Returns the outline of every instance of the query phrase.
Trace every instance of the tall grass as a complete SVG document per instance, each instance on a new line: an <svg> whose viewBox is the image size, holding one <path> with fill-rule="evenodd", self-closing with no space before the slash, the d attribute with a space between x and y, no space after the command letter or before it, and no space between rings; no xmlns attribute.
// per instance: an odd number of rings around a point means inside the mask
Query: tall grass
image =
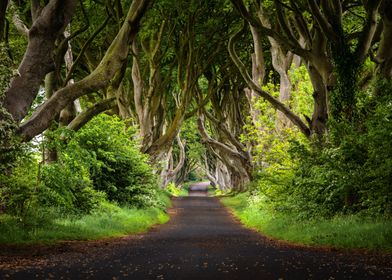
<svg viewBox="0 0 392 280"><path fill-rule="evenodd" d="M118 237L127 235L133 233L139 233L144 232L152 226L156 224L162 224L168 221L169 217L163 210L155 208L140 209L121 207L112 204L106 203L94 212L88 215L78 216L61 216L56 209L48 209L42 210L42 214L38 213L28 216L23 219L7 215L0 215L0 244L22 244L45 243L50 243L61 240L92 240L107 237ZM60 218L53 218L56 214Z"/></svg>
<svg viewBox="0 0 392 280"><path fill-rule="evenodd" d="M392 251L392 220L374 219L357 215L346 215L336 216L330 219L320 218L315 218L311 220L305 220L299 219L295 214L283 212L278 213L265 209L260 209L250 206L247 202L248 195L242 194L232 197L225 197L220 200L234 212L234 213L246 227L255 229L268 237L306 245L321 246L329 246L337 248L378 250L385 251Z"/></svg>

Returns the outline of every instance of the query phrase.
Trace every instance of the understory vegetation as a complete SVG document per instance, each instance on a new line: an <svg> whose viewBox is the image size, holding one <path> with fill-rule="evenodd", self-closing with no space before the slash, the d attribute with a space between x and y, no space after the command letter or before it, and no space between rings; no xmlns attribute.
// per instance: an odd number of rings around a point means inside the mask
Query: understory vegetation
<svg viewBox="0 0 392 280"><path fill-rule="evenodd" d="M109 1L87 0L15 1L0 1L0 230L14 227L30 236L41 226L55 228L62 224L106 217L106 208L115 207L119 218L142 211L154 214L150 221L161 221L162 212L169 203L168 196L187 195L187 182L208 179L219 194L242 194L238 198L245 208L240 217L267 233L274 228L272 217L278 217L284 226L290 220L310 231L315 223L343 229L350 226L359 231L371 228L372 235L360 239L374 239L374 245L362 245L371 248L389 248L392 206L392 1L382 0L367 1L219 0L123 0ZM313 234L323 245L333 241L334 229L323 234L320 226ZM293 226L287 231L301 233Z"/></svg>
<svg viewBox="0 0 392 280"><path fill-rule="evenodd" d="M255 152L255 160L262 160L262 166L255 171L255 180L250 184L249 189L254 195L258 195L265 205L279 211L295 213L304 218L319 216L330 217L336 214L349 214L358 213L369 216L390 218L392 214L391 161L392 154L390 133L392 122L390 116L391 100L387 99L374 106L372 98L368 100L359 100L368 111L366 115L362 115L363 121L356 127L343 121L331 127L330 133L322 139L314 139L310 142L288 127L275 136L268 132L275 129L275 122L264 123L264 130L260 132L252 132L257 135L263 134Z"/></svg>
<svg viewBox="0 0 392 280"><path fill-rule="evenodd" d="M158 184L158 179L149 164L147 156L139 152L135 136L135 129L127 128L125 123L116 117L100 114L82 129L77 132L61 129L48 132L47 139L59 139L59 141L43 141L35 146L29 145L24 148L24 152L19 154L11 175L0 177L0 204L3 213L0 217L0 243L25 243L66 239L91 239L109 236L117 236L144 231L154 224L167 222L168 217L163 210L170 205L169 192L161 189ZM43 164L46 154L55 151L57 160L51 163Z"/></svg>
<svg viewBox="0 0 392 280"><path fill-rule="evenodd" d="M292 213L284 211L275 211L270 208L266 208L264 203L260 200L260 196L256 194L243 193L233 196L228 196L221 199L224 205L231 209L236 217L246 226L253 229L270 238L277 240L283 240L295 244L333 248L354 249L361 249L392 252L392 224L391 220L360 215L361 214L342 215L338 215L328 218L317 216L310 218L304 219L298 216L298 213Z"/></svg>
<svg viewBox="0 0 392 280"><path fill-rule="evenodd" d="M49 244L57 241L66 240L91 240L112 237L119 237L135 233L139 233L147 231L152 226L158 224L162 224L168 221L169 217L162 209L152 207L139 209L128 206L119 206L115 204L104 201L101 205L88 214L78 215L68 214L61 211L57 208L39 208L34 211L29 212L24 221L14 215L1 215L0 220L0 244L29 244L44 243Z"/></svg>
<svg viewBox="0 0 392 280"><path fill-rule="evenodd" d="M233 210L236 216L247 226L255 229L270 237L308 245L331 246L341 248L362 248L374 250L392 251L392 232L391 143L390 132L392 128L391 109L391 101L389 97L370 96L366 93L358 91L358 110L356 118L361 118L361 123L331 120L329 127L330 133L321 139L314 138L309 141L289 127L276 134L270 133L277 128L274 112L269 114L265 102L260 101L258 107L265 116L259 120L263 130L259 130L253 126L247 127L248 133L243 135L243 139L249 141L253 136L259 140L254 153L254 160L262 161L261 166L255 170L255 179L249 184L247 192L241 193L232 192L222 199L223 203ZM385 91L392 83L386 80L372 84L372 92L379 86ZM299 81L293 79L301 89L308 80L305 74ZM220 191L219 195L226 195Z"/></svg>

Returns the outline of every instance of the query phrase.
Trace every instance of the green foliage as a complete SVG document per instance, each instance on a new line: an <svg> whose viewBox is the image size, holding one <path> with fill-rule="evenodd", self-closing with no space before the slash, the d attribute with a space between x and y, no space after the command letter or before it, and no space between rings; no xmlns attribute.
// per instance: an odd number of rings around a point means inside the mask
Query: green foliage
<svg viewBox="0 0 392 280"><path fill-rule="evenodd" d="M370 97L362 94L361 107L366 108L368 112L355 116L362 121L356 123L344 122L331 122L331 132L323 146L318 146L306 149L293 150L293 156L299 158L300 162L293 183L295 197L303 202L297 204L309 209L302 209L313 214L332 215L339 213L352 213L361 212L377 216L392 217L392 191L390 183L392 179L392 167L391 163L392 153L392 140L390 132L392 128L391 101L390 91L392 83L384 81L379 81L374 86L381 96Z"/></svg>
<svg viewBox="0 0 392 280"><path fill-rule="evenodd" d="M32 208L47 208L56 207L65 213L74 214L89 213L98 207L108 199L129 207L146 208L150 207L165 208L169 203L165 197L163 191L158 188L157 179L147 161L147 157L139 152L136 142L131 140L134 134L134 128L126 129L125 123L114 117L103 115L97 117L82 129L76 133L62 129L46 133L46 140L42 143L46 149L57 150L58 161L47 164L39 163L32 152L30 156L25 156L10 173L1 175L0 204L8 213L22 217ZM52 139L62 139L56 141Z"/></svg>
<svg viewBox="0 0 392 280"><path fill-rule="evenodd" d="M180 195L181 189L177 187L174 183L170 183L165 187L167 188L165 188L167 192L168 192L173 196L178 197Z"/></svg>
<svg viewBox="0 0 392 280"><path fill-rule="evenodd" d="M391 217L392 213L392 190L390 186L392 179L392 144L390 134L392 129L391 120L391 83L387 81L379 81L365 91L355 93L356 107L355 117L350 122L347 115L339 120L333 119L329 124L329 134L322 139L313 139L309 141L292 128L281 128L277 131L276 112L264 101L258 100L255 107L261 115L256 124L250 122L246 127L247 134L243 136L243 141L252 141L255 145L253 158L258 167L254 175L254 180L250 187L254 192L254 198L261 211L270 211L278 213L288 213L302 219L321 217L332 217L336 215L361 213L365 215ZM302 114L309 115L311 111L309 107L311 95L311 87L305 69L301 67L290 71L290 76L295 92L290 101L293 110ZM266 84L268 92L276 92L274 84ZM350 107L348 103L340 109Z"/></svg>
<svg viewBox="0 0 392 280"><path fill-rule="evenodd" d="M27 223L21 223L18 217L7 215L0 215L0 244L18 244L51 243L62 240L89 240L107 237L118 237L134 233L144 232L152 226L156 224L162 224L168 221L168 215L162 210L154 208L140 209L121 207L111 203L104 202L90 214L80 216L66 215L55 208L39 208L29 212Z"/></svg>
<svg viewBox="0 0 392 280"><path fill-rule="evenodd" d="M291 96L289 104L299 116L311 116L313 111L312 102L313 104L313 87L306 68L303 64L299 67L292 67L289 71L289 75L292 86Z"/></svg>
<svg viewBox="0 0 392 280"><path fill-rule="evenodd" d="M0 174L0 205L11 213L21 217L25 215L26 210L31 206L37 194L37 182L38 166L32 157L25 157L21 164L14 168L12 173L9 177L4 174Z"/></svg>
<svg viewBox="0 0 392 280"><path fill-rule="evenodd" d="M14 65L7 52L7 49L3 43L0 43L0 93L3 94L8 87L10 80L12 76L12 69Z"/></svg>
<svg viewBox="0 0 392 280"><path fill-rule="evenodd" d="M274 211L273 209L265 208L263 197L257 194L250 195L246 192L235 196L221 198L222 203L229 207L245 226L256 230L269 237L307 245L331 246L337 248L360 248L374 250L392 251L392 224L390 220L378 219L370 218L359 215L340 215L327 219L319 217L312 219L299 219L295 213Z"/></svg>
<svg viewBox="0 0 392 280"><path fill-rule="evenodd" d="M318 143L315 139L310 144L306 141L298 141L298 136L294 134L290 137L280 138L272 133L267 133L265 139L278 139L278 141L269 141L262 158L265 162L264 167L256 174L256 181L253 185L262 199L264 208L294 214L303 219L311 217L332 217L338 214L350 214L361 213L365 215L391 217L392 213L392 191L390 183L392 179L392 145L390 132L392 129L391 98L388 94L382 98L364 96L362 108L374 108L361 117L363 122L356 126L351 122L342 121L330 123L330 134L325 138L323 143ZM380 92L387 92L389 85L384 82L380 82L376 85ZM280 136L285 135L281 131Z"/></svg>
<svg viewBox="0 0 392 280"><path fill-rule="evenodd" d="M77 133L63 129L46 133L46 139L42 144L45 149L56 150L58 161L47 164L41 163L36 149L25 152L9 174L0 174L0 243L22 243L49 242L66 239L93 239L111 236L119 236L131 233L145 231L153 224L166 222L169 218L162 210L170 205L170 200L166 192L158 188L157 179L148 163L148 158L139 152L137 143L133 139L135 132L134 128L127 129L124 122L115 117L102 115L95 118Z"/></svg>
<svg viewBox="0 0 392 280"><path fill-rule="evenodd" d="M118 202L122 204L128 204L138 207L152 207L150 206L163 207L157 200L158 185L157 179L148 163L148 157L140 153L135 142L131 140L134 135L134 128L127 129L124 122L120 121L118 118L105 115L101 115L96 117L86 126L79 131L69 143L66 150L66 156L73 159L72 161L85 166L90 179L93 183L94 189L101 191L107 194L109 200ZM81 169L77 165L76 169Z"/></svg>
<svg viewBox="0 0 392 280"><path fill-rule="evenodd" d="M250 184L249 188L258 193L258 199L262 199L262 205L267 208L282 211L292 210L291 199L291 193L290 186L294 177L294 171L298 163L297 157L290 156L290 151L293 143L297 143L301 145L306 145L307 141L304 136L293 127L282 127L278 128L279 123L276 112L266 101L259 99L255 104L255 108L259 113L259 117L257 121L249 119L245 128L247 133L242 136L242 141L250 141L254 143L253 154L253 159L257 168L254 173L254 181ZM311 96L311 85L305 67L301 67L290 70L290 77L292 82L293 94L289 101L294 111L303 114L309 114L310 110L308 101ZM279 93L278 89L273 83L267 83L263 88L277 97Z"/></svg>
<svg viewBox="0 0 392 280"><path fill-rule="evenodd" d="M41 182L38 199L41 206L54 206L62 208L69 213L75 212L88 213L106 199L106 193L93 189L92 183L89 179L87 174L83 174L83 169L82 165L79 172L72 169L69 163L53 163L42 167L41 174Z"/></svg>
<svg viewBox="0 0 392 280"><path fill-rule="evenodd" d="M0 173L8 172L16 163L19 157L22 153L22 146L15 135L15 132L17 128L17 124L15 122L12 117L3 106L3 101L5 92L8 88L10 81L13 75L12 70L15 67L7 52L7 50L3 43L0 43Z"/></svg>
<svg viewBox="0 0 392 280"><path fill-rule="evenodd" d="M176 197L183 196L187 196L188 194L188 189L186 187L182 186L177 186L173 183L169 183L166 187L165 190L172 196Z"/></svg>

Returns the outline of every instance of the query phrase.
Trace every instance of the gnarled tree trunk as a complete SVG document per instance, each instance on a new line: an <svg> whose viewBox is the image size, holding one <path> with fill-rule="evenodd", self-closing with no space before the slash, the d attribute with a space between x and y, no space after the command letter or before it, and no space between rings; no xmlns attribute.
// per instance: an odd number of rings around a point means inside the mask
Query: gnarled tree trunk
<svg viewBox="0 0 392 280"><path fill-rule="evenodd" d="M61 1L63 0L52 0L44 7L33 23L28 33L28 45L22 61L18 69L19 75L12 80L10 86L5 95L4 105L15 121L20 122L26 115L38 93L38 90L46 74L54 70L54 55L55 41L64 31L69 22L77 4L78 0Z"/></svg>
<svg viewBox="0 0 392 280"><path fill-rule="evenodd" d="M130 46L138 30L141 18L147 7L149 0L134 0L130 7L125 21L120 30L105 54L100 63L92 73L80 81L74 83L60 89L35 112L30 119L21 125L19 133L26 142L47 129L56 114L57 114L70 103L76 99L84 95L103 88L107 87L114 75L120 71L123 65L127 60Z"/></svg>

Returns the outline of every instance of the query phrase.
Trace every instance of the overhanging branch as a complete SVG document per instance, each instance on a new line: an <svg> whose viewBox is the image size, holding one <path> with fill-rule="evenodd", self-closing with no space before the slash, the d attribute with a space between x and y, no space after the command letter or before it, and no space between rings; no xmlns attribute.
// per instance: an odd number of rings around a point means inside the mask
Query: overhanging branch
<svg viewBox="0 0 392 280"><path fill-rule="evenodd" d="M230 56L235 64L239 70L243 78L249 87L256 93L261 97L267 101L277 110L281 112L292 122L296 125L305 136L309 137L311 133L307 125L293 112L284 104L275 98L267 92L263 90L257 85L253 81L250 76L245 66L239 58L235 50L235 42L240 36L243 29L240 30L231 37L229 41L228 48Z"/></svg>

